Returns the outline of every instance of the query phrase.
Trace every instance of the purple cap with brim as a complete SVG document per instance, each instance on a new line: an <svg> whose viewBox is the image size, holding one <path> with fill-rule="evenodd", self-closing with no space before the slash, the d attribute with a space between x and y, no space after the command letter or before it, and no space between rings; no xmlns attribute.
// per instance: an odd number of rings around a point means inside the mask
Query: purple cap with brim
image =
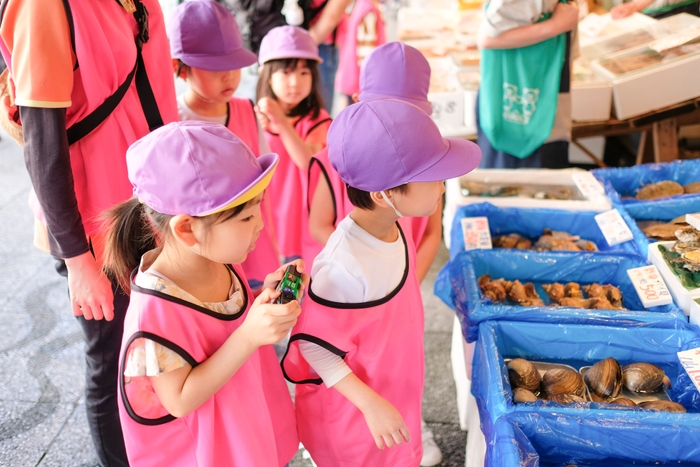
<svg viewBox="0 0 700 467"><path fill-rule="evenodd" d="M481 151L475 143L457 138L443 138L436 125L426 113L414 105L395 99L379 99L359 103L345 108L331 124L328 135L328 149L330 162L343 181L351 187L370 192L376 192L389 189L411 182L424 182L441 181L461 176L475 169L481 160Z"/></svg>
<svg viewBox="0 0 700 467"><path fill-rule="evenodd" d="M231 12L221 5L211 0L190 0L181 4L176 8L167 25L167 29L170 45L172 58L179 59L188 66L209 71L227 71L244 68L255 63L257 59L255 54L243 48L243 41L237 24Z"/></svg>
<svg viewBox="0 0 700 467"><path fill-rule="evenodd" d="M272 60L294 58L301 59L312 60L322 63L323 61L319 55L318 47L315 41L306 30L293 26L280 26L270 30L261 41L258 58L260 65Z"/></svg>
<svg viewBox="0 0 700 467"><path fill-rule="evenodd" d="M193 216L204 216L227 210L243 204L259 195L269 184L279 160L278 155L272 153L256 158L249 148L227 128L219 124L200 121L183 121L168 124L150 133L130 146L126 154L129 179L133 186L133 194L149 207L162 214L174 215L185 214Z"/></svg>
<svg viewBox="0 0 700 467"><path fill-rule="evenodd" d="M391 98L402 100L417 106L431 116L432 108L427 96L429 88L431 71L428 62L419 50L400 42L391 42L378 47L367 56L361 65L359 101L365 101L374 99Z"/></svg>

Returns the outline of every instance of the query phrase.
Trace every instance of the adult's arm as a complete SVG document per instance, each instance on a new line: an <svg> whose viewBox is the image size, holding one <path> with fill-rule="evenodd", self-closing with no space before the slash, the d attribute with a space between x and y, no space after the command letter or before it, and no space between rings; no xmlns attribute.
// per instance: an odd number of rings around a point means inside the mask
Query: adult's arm
<svg viewBox="0 0 700 467"><path fill-rule="evenodd" d="M317 44L321 44L325 39L330 34L334 31L342 19L346 9L353 0L329 0L321 12L318 21L313 24L309 29L309 33L316 42Z"/></svg>

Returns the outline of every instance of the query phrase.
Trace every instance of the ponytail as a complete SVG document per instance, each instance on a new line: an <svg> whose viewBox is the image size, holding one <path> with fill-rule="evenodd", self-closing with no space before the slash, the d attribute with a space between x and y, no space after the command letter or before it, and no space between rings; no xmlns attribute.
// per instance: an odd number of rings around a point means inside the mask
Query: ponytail
<svg viewBox="0 0 700 467"><path fill-rule="evenodd" d="M110 278L116 281L125 293L130 294L130 276L132 272L139 264L142 255L158 246L158 234L154 228L146 211L150 210L136 198L131 199L114 207L105 213L104 218L106 222L107 233L105 249L105 271Z"/></svg>

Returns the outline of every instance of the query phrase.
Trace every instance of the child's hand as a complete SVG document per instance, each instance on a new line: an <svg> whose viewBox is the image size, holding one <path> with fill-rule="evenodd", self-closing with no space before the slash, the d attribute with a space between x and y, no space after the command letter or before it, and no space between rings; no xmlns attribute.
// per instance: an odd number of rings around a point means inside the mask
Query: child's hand
<svg viewBox="0 0 700 467"><path fill-rule="evenodd" d="M272 273L268 274L265 279L262 289L275 289L277 285L282 279L286 268L290 265L294 265L299 273L302 273L302 287L301 285L298 301L301 301L304 291L308 285L310 279L308 274L304 274L303 272L305 268L305 262L301 259L297 259L285 264Z"/></svg>
<svg viewBox="0 0 700 467"><path fill-rule="evenodd" d="M268 97L263 97L258 102L257 106L259 113L263 114L269 121L269 123L273 128L278 129L280 124L287 118L279 104L276 100Z"/></svg>
<svg viewBox="0 0 700 467"><path fill-rule="evenodd" d="M298 316L301 312L301 308L298 301L295 300L283 305L275 304L270 304L270 302L279 296L280 292L266 288L256 299L249 311L247 316L241 328L245 327L247 331L243 334L247 337L252 345L256 348L261 346L278 342L284 338L292 327L296 324Z"/></svg>
<svg viewBox="0 0 700 467"><path fill-rule="evenodd" d="M556 24L560 34L561 33L567 32L576 28L578 23L578 17L579 13L578 8L578 3L572 0L565 3L558 2L553 12L551 20Z"/></svg>
<svg viewBox="0 0 700 467"><path fill-rule="evenodd" d="M365 420L378 448L383 449L386 447L390 448L410 441L410 433L402 417L399 412L392 404L382 397L377 397L370 407L363 411Z"/></svg>

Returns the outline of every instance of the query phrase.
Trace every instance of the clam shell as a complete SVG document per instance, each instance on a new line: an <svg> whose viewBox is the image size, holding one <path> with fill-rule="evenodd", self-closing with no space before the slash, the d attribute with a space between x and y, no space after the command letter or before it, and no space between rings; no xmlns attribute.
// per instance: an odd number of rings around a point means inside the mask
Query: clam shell
<svg viewBox="0 0 700 467"><path fill-rule="evenodd" d="M541 380L539 373L533 364L526 360L521 358L515 358L510 360L507 365L510 382L513 389L518 388L523 388L536 394L539 392Z"/></svg>
<svg viewBox="0 0 700 467"><path fill-rule="evenodd" d="M568 404L580 402L587 402L584 398L576 395L566 394L558 394L548 397L549 400L563 404Z"/></svg>
<svg viewBox="0 0 700 467"><path fill-rule="evenodd" d="M638 406L635 402L628 398L623 397L619 397L609 402L612 404L623 405L628 406Z"/></svg>
<svg viewBox="0 0 700 467"><path fill-rule="evenodd" d="M686 409L681 405L677 403L669 401L653 400L655 401L650 401L640 402L639 406L645 409L656 411L676 412L681 413L685 413Z"/></svg>
<svg viewBox="0 0 700 467"><path fill-rule="evenodd" d="M653 364L642 362L627 364L622 368L623 378L623 383L626 388L633 392L644 393L652 393L658 391L663 383L668 389L672 386L669 379L665 374L663 369Z"/></svg>
<svg viewBox="0 0 700 467"><path fill-rule="evenodd" d="M565 368L555 368L547 371L543 377L542 386L548 397L560 394L565 394L574 395L584 398L586 393L585 385L581 376L577 371Z"/></svg>
<svg viewBox="0 0 700 467"><path fill-rule="evenodd" d="M601 398L607 400L615 398L620 395L622 388L622 371L618 362L613 358L607 358L594 364L584 376L584 380L588 386L589 390Z"/></svg>
<svg viewBox="0 0 700 467"><path fill-rule="evenodd" d="M521 387L517 387L513 389L513 400L517 403L521 403L534 402L538 400L537 396L532 392L528 390Z"/></svg>

